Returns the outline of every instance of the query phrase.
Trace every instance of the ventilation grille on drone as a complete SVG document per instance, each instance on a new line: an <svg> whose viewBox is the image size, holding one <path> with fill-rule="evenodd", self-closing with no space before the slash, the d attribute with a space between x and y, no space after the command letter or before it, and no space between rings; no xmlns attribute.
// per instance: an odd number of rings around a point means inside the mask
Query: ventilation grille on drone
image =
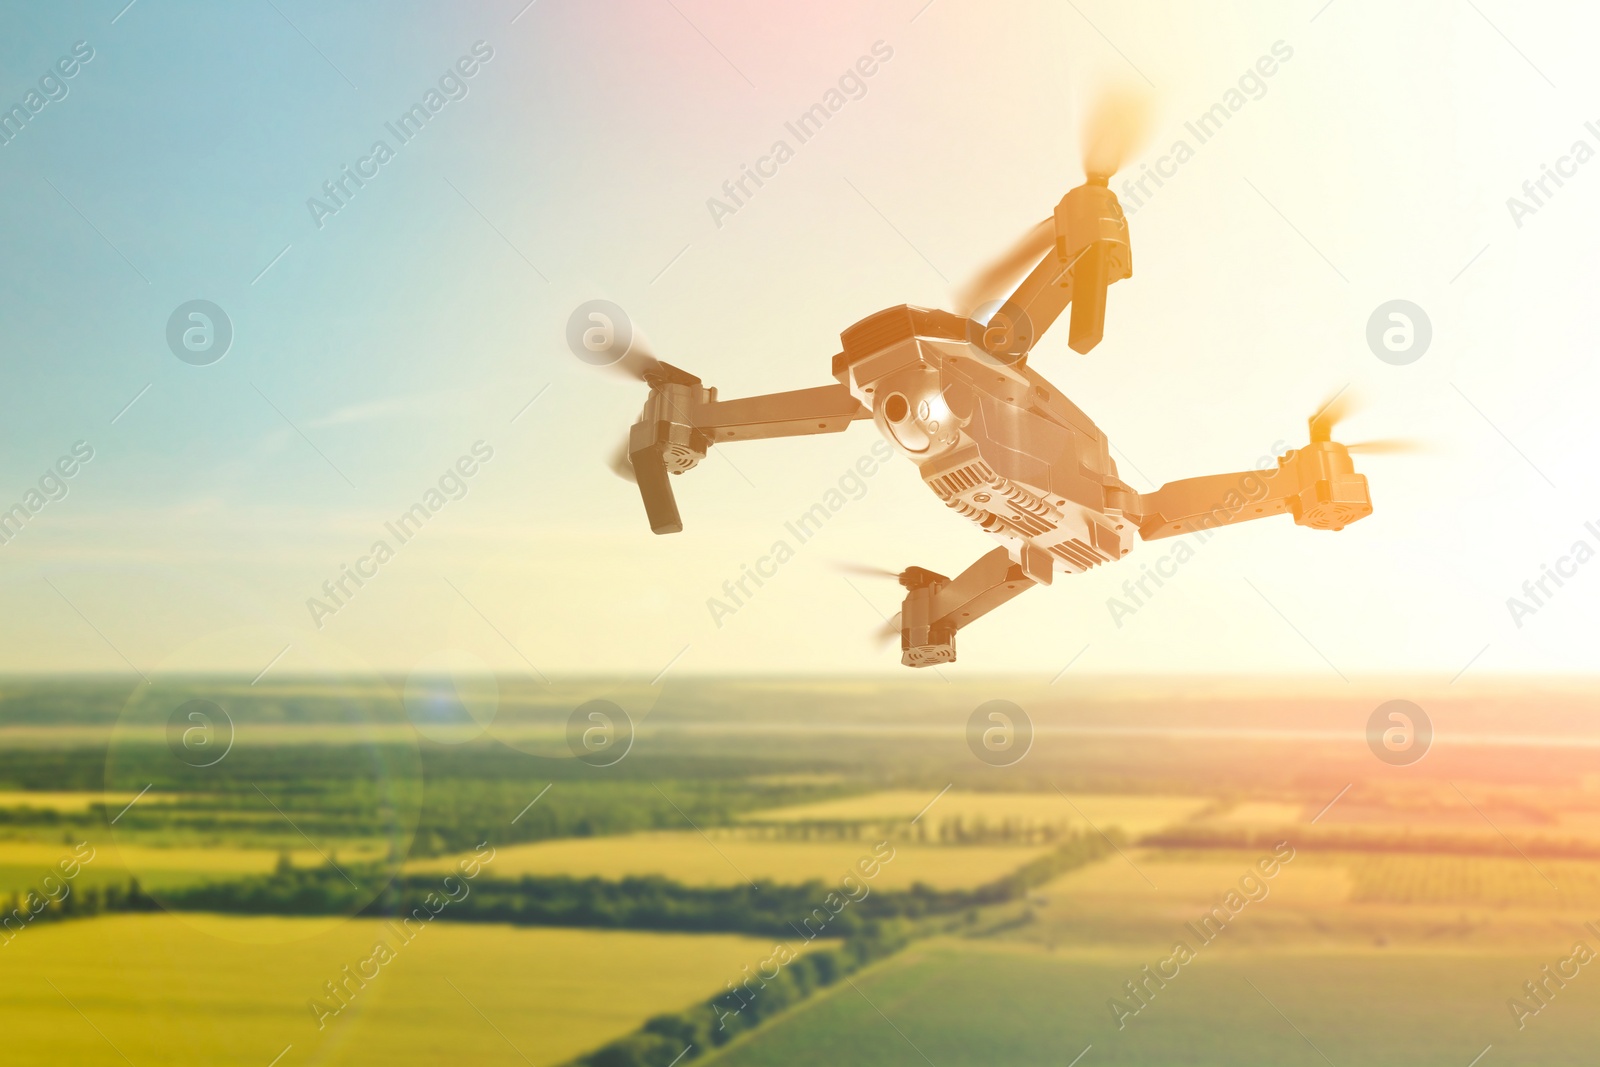
<svg viewBox="0 0 1600 1067"><path fill-rule="evenodd" d="M1002 520L1008 525L1020 531L1030 537L1040 537L1052 531L1055 527L1049 523L1030 515L1022 513L1014 513L1001 516Z"/></svg>
<svg viewBox="0 0 1600 1067"><path fill-rule="evenodd" d="M1357 503L1337 502L1322 502L1307 510L1304 516L1304 524L1313 528L1338 530L1347 525L1371 514L1371 507Z"/></svg>
<svg viewBox="0 0 1600 1067"><path fill-rule="evenodd" d="M694 467L698 458L687 446L670 442L663 445L661 454L664 466L670 471L681 473Z"/></svg>
<svg viewBox="0 0 1600 1067"><path fill-rule="evenodd" d="M1049 551L1064 561L1082 570L1088 570L1104 562L1104 558L1087 544L1077 538L1049 546Z"/></svg>
<svg viewBox="0 0 1600 1067"><path fill-rule="evenodd" d="M1037 519L1045 520L1050 526L1054 525L1053 520L1058 514L1051 505L1031 491L1008 481L1002 480L996 484L996 490L1003 493L1006 503L1018 511Z"/></svg>
<svg viewBox="0 0 1600 1067"><path fill-rule="evenodd" d="M987 464L979 460L934 478L929 484L940 497L947 502L959 493L981 486L994 485L997 480L997 475Z"/></svg>

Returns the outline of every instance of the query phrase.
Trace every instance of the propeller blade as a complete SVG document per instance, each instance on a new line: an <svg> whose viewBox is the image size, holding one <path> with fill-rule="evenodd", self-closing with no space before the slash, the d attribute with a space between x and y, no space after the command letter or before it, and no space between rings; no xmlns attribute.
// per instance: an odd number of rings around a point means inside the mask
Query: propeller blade
<svg viewBox="0 0 1600 1067"><path fill-rule="evenodd" d="M1350 387L1346 386L1328 398L1310 418L1310 438L1314 442L1331 440L1333 429L1337 424L1345 419L1362 405L1359 397Z"/></svg>
<svg viewBox="0 0 1600 1067"><path fill-rule="evenodd" d="M1428 451L1427 445L1419 441L1407 439L1379 439L1347 444L1346 449L1349 453L1370 454L1414 454Z"/></svg>
<svg viewBox="0 0 1600 1067"><path fill-rule="evenodd" d="M1148 99L1143 93L1127 88L1104 91L1084 126L1083 154L1085 171L1092 178L1108 180L1145 138L1149 122ZM976 272L955 294L956 310L969 316L984 304L1004 298L1014 287L1017 281L1051 250L1056 238L1053 216L1034 225L1003 252Z"/></svg>
<svg viewBox="0 0 1600 1067"><path fill-rule="evenodd" d="M899 612L874 632L874 639L877 647L881 649L887 646L890 642L899 638L901 634L901 618Z"/></svg>
<svg viewBox="0 0 1600 1067"><path fill-rule="evenodd" d="M1106 181L1119 170L1127 159L1145 141L1150 121L1150 103L1148 95L1130 87L1118 87L1103 91L1083 126L1083 164L1085 172L1090 178Z"/></svg>
<svg viewBox="0 0 1600 1067"><path fill-rule="evenodd" d="M636 333L628 349L619 359L608 365L609 369L635 380L644 381L647 374L659 370L661 362L649 349L648 345Z"/></svg>
<svg viewBox="0 0 1600 1067"><path fill-rule="evenodd" d="M1053 216L1035 224L1004 252L981 268L956 294L956 309L962 313L969 315L984 303L1000 299L1007 295L1016 282L1049 251L1055 240L1055 226Z"/></svg>
<svg viewBox="0 0 1600 1067"><path fill-rule="evenodd" d="M629 482L637 483L637 477L632 465L631 459L628 453L628 440L625 436L607 460L607 465L611 471L619 477Z"/></svg>
<svg viewBox="0 0 1600 1067"><path fill-rule="evenodd" d="M834 569L841 572L860 576L889 578L899 580L900 572L875 566L841 561L835 561L832 565Z"/></svg>

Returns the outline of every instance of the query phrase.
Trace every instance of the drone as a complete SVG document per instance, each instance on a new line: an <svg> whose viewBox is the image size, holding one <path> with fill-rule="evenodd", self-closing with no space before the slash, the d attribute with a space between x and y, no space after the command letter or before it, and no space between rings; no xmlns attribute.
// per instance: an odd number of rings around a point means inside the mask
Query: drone
<svg viewBox="0 0 1600 1067"><path fill-rule="evenodd" d="M684 528L668 476L688 472L717 444L837 432L869 419L940 500L1000 543L953 578L915 565L895 574L906 593L888 632L899 632L903 665L926 668L956 661L956 632L1034 586L1050 585L1056 573L1077 574L1128 556L1137 538L1153 540L1286 513L1311 529L1337 530L1372 514L1367 479L1354 468L1350 451L1397 451L1390 441L1348 446L1332 439L1333 427L1349 406L1337 395L1310 418L1309 444L1278 456L1276 468L1182 479L1141 494L1119 477L1107 437L1078 406L1029 365L1029 353L1069 307L1068 347L1087 355L1102 340L1108 287L1133 274L1128 222L1109 183L1131 144L1116 106L1104 107L1086 144L1085 183L1069 191L1046 218L978 277L973 292L1022 279L1004 299L965 315L904 304L876 312L844 330L831 369L835 384L724 401L699 378L643 352L626 367L651 390L613 469L637 482L652 532L669 535Z"/></svg>

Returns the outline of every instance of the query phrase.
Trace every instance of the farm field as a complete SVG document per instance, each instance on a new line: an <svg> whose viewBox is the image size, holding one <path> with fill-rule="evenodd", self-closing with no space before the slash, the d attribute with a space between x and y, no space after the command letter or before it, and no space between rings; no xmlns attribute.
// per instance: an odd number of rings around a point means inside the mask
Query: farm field
<svg viewBox="0 0 1600 1067"><path fill-rule="evenodd" d="M229 913L108 911L25 927L0 953L0 1020L9 1060L101 1064L320 1064L473 1062L564 1066L605 1046L604 1065L662 1067L692 1037L692 1064L1072 1064L1142 1064L1439 1064L1480 1066L1587 1063L1600 979L1575 978L1520 1032L1506 1006L1542 968L1568 958L1586 920L1600 923L1600 865L1583 841L1600 808L1591 750L1512 754L1446 746L1412 769L1378 765L1357 734L1350 745L1241 736L1165 739L1142 727L1126 738L1041 732L1037 751L1015 768L973 762L959 733L938 725L918 694L897 703L863 690L857 709L879 732L831 734L808 716L820 692L793 690L777 710L707 683L694 699L659 711L627 762L601 769L489 743L353 748L338 722L319 725L299 683L253 694L264 715L280 702L304 744L241 744L218 777L189 777L161 744L120 754L153 788L115 822L100 791L107 758L74 734L0 755L0 895L36 887L83 840L96 849L74 889L138 879L162 908L186 905L159 890L215 880L238 885L187 901ZM481 890L446 913L319 1031L308 1001L371 951L383 923L349 916L371 900L325 868L324 851L348 865L410 847L400 892L422 901L481 841L497 850ZM733 1045L716 1050L705 1003L769 954L792 917L824 900L800 883L837 883L883 840L895 850L842 936L744 1018ZM1106 1003L1229 895L1253 897L1122 1031ZM934 904L891 897L918 882L953 893L991 885L1047 854L1053 861L980 901ZM1281 839L1296 850L1270 879L1244 884ZM1106 705L1096 715L1180 719L1192 712ZM523 875L603 879L596 887L505 884ZM523 703L543 717L545 696L530 691ZM1208 705L1208 729L1235 712ZM677 883L623 886L635 874ZM276 873L284 849L297 870Z"/></svg>
<svg viewBox="0 0 1600 1067"><path fill-rule="evenodd" d="M1345 905L1463 906L1484 907L1504 912L1533 911L1545 914L1592 910L1600 920L1600 862L1541 858L1537 864L1521 857L1301 852L1265 882L1265 902L1294 909L1335 908ZM1132 848L1123 857L1069 872L1037 893L1061 911L1082 911L1102 904L1125 911L1140 907L1208 904L1237 884L1265 854L1226 850L1202 851Z"/></svg>
<svg viewBox="0 0 1600 1067"><path fill-rule="evenodd" d="M1353 858L1348 865L1352 880L1353 901L1413 905L1475 905L1504 908L1588 909L1600 921L1600 863L1541 858L1536 864L1519 858L1499 857L1377 855Z"/></svg>
<svg viewBox="0 0 1600 1067"><path fill-rule="evenodd" d="M1269 801L1253 801L1235 805L1216 817L1214 821L1225 824L1271 827L1296 824L1307 817L1301 805Z"/></svg>
<svg viewBox="0 0 1600 1067"><path fill-rule="evenodd" d="M1497 952L1277 949L1267 952L1202 954L1119 1031L1106 1002L1143 968L1166 955L1124 951L1011 949L981 942L945 942L914 949L872 971L812 1002L705 1062L721 1067L780 1067L807 1062L880 1067L992 1067L996 1064L1067 1064L1091 1045L1083 1063L1140 1067L1234 1067L1243 1063L1287 1067L1361 1064L1373 1067L1464 1067L1489 1044L1496 1064L1562 1067L1593 1063L1593 1046L1600 1037L1600 984L1571 988L1519 1033L1503 1004L1547 959L1512 951Z"/></svg>
<svg viewBox="0 0 1600 1067"><path fill-rule="evenodd" d="M95 805L105 805L113 812L132 801L137 793L109 793L89 791L66 791L46 790L32 791L0 790L0 809L29 808L40 811L69 812L85 812ZM164 794L146 793L142 800L146 802L158 802L166 798Z"/></svg>
<svg viewBox="0 0 1600 1067"><path fill-rule="evenodd" d="M163 888L273 871L284 852L270 849L227 847L165 847L117 844L102 838L91 844L93 859L83 866L72 884L80 888L116 883L125 885L131 877L137 877L145 888ZM72 857L75 844L0 839L0 893L37 887L44 876L56 873L58 861ZM312 867L324 863L321 854L308 847L286 851L293 866ZM354 858L378 855L348 849L339 855Z"/></svg>
<svg viewBox="0 0 1600 1067"><path fill-rule="evenodd" d="M735 936L508 928L475 924L435 924L405 945L379 920L358 920L331 927L311 919L215 919L226 946L175 916L116 916L27 930L6 948L0 993L5 1008L7 1063L70 1063L81 1067L264 1066L291 1044L283 1063L423 1065L451 1062L556 1064L634 1028L650 1016L707 996L772 949L767 941ZM347 966L368 959L379 938L396 947L394 956L321 1032L308 1002Z"/></svg>
<svg viewBox="0 0 1600 1067"><path fill-rule="evenodd" d="M1587 780L1583 789L1562 795L1525 787L1468 789L1465 793L1447 784L1419 782L1380 791L1360 791L1342 799L1318 820L1322 830L1379 833L1410 830L1497 837L1501 831L1523 840L1537 839L1585 843L1592 850L1600 840L1600 812L1594 808L1600 779ZM1200 823L1211 826L1272 829L1304 824L1324 806L1322 802L1291 803L1275 800L1246 800L1201 818Z"/></svg>
<svg viewBox="0 0 1600 1067"><path fill-rule="evenodd" d="M1204 852L1157 849L1130 849L1125 854L1066 874L1039 892L1066 910L1080 909L1102 902L1125 910L1147 905L1159 907L1207 905L1235 886L1244 875L1259 874L1254 864L1271 852L1258 853L1223 851ZM1353 879L1344 861L1296 852L1265 883L1265 900L1301 907L1337 906L1350 899Z"/></svg>
<svg viewBox="0 0 1600 1067"><path fill-rule="evenodd" d="M1086 819L1105 831L1114 826L1133 837L1185 820L1212 802L1205 797L1145 795L1063 794L1052 792L973 792L952 790L935 801L933 793L897 790L764 811L747 816L747 820L766 822L872 822L915 817L927 807L923 820L1002 823L1008 820L1022 820L1087 829Z"/></svg>
<svg viewBox="0 0 1600 1067"><path fill-rule="evenodd" d="M561 839L499 848L493 863L494 878L564 875L613 879L654 874L688 886L739 885L747 880L795 884L816 880L834 882L853 870L857 860L873 854L874 840L797 841L751 838L734 831L711 830L704 836L693 831L634 834L611 837ZM1041 846L929 846L894 842L894 859L883 865L872 884L874 889L905 889L919 882L938 888L974 888L997 879L1049 850ZM451 870L460 857L447 856L407 864L408 871Z"/></svg>
<svg viewBox="0 0 1600 1067"><path fill-rule="evenodd" d="M1031 895L1031 922L1003 933L1002 938L1051 947L1095 945L1111 948L1138 945L1167 949L1186 923L1196 923L1230 892L1254 891L1222 937L1229 949L1263 951L1299 946L1316 949L1389 946L1433 950L1446 946L1463 951L1503 953L1538 944L1564 956L1586 921L1600 921L1600 862L1541 861L1536 868L1525 860L1441 855L1382 855L1300 851L1271 878L1241 885L1266 852L1136 849L1062 876Z"/></svg>

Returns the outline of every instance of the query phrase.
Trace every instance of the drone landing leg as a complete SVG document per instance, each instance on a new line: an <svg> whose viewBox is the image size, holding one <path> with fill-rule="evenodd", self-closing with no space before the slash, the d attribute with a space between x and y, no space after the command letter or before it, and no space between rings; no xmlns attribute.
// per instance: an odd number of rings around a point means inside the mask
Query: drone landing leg
<svg viewBox="0 0 1600 1067"><path fill-rule="evenodd" d="M900 577L907 590L900 617L903 665L917 667L953 662L955 658L954 633L1037 583L1011 557L1007 549L998 547L978 560L953 579L913 566Z"/></svg>

